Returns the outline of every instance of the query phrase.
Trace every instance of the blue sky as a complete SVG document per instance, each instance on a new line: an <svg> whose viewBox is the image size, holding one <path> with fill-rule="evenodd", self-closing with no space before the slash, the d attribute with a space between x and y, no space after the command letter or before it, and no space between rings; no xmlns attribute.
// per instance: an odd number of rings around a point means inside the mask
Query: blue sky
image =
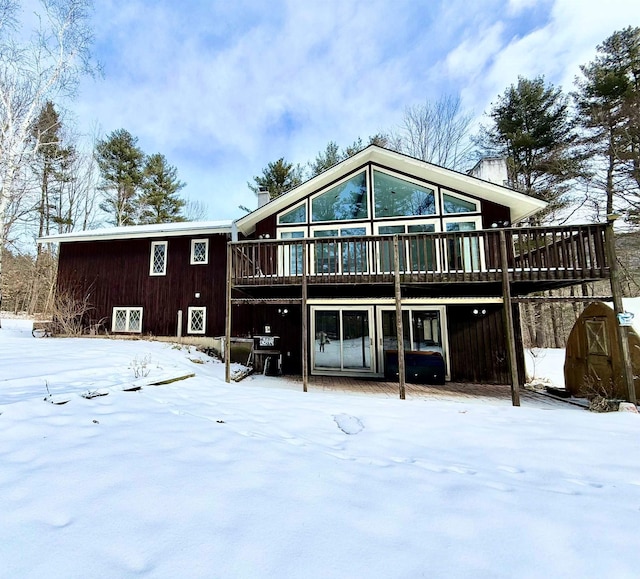
<svg viewBox="0 0 640 579"><path fill-rule="evenodd" d="M208 204L208 219L231 219L241 215L238 205L255 206L257 200L246 184L269 162L284 156L288 161L306 163L332 139L342 146L399 125L405 107L459 92L466 111L480 119L494 99L520 75L532 77L543 73L549 81L570 89L579 67L593 58L596 46L614 31L629 25L640 26L639 0L341 0L201 0L97 0L94 16L95 55L104 68L104 77L84 80L78 98L70 106L82 130L90 134L97 125L104 135L123 127L139 138L139 144L146 153L162 152L178 170L180 178L187 183L182 195Z"/></svg>

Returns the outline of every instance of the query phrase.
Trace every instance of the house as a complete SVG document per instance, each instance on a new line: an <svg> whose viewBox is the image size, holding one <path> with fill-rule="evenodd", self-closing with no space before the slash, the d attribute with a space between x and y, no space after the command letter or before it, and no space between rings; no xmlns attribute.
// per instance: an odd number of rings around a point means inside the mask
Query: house
<svg viewBox="0 0 640 579"><path fill-rule="evenodd" d="M70 294L78 300L86 300L92 308L86 314L93 321L104 320L109 331L114 333L165 336L206 336L219 335L224 332L224 316L226 257L226 248L231 236L232 222L191 222L109 228L50 236L42 241L59 243L57 294Z"/></svg>
<svg viewBox="0 0 640 579"><path fill-rule="evenodd" d="M178 224L134 227L52 236L46 240L60 242L58 291L90 292L97 316L110 318L112 332L215 335L261 337L261 343L274 354L285 373L308 374L343 375L374 378L397 373L400 383L417 368L402 368L407 354L430 365L439 360L444 378L458 382L501 383L516 385L525 379L517 303L532 293L610 277L603 224L555 227L514 227L544 208L546 203L504 186L434 165L373 145L232 223Z"/></svg>

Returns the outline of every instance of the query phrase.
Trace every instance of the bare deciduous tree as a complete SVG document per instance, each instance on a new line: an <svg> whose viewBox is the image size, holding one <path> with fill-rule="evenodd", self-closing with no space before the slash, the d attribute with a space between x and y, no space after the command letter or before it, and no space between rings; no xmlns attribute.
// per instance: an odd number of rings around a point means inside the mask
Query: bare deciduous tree
<svg viewBox="0 0 640 579"><path fill-rule="evenodd" d="M435 101L427 101L422 104L408 106L405 110L402 124L397 132L392 132L389 139L391 148L419 159L452 169L461 170L471 159L472 146L469 133L473 115L463 113L459 96L444 96Z"/></svg>
<svg viewBox="0 0 640 579"><path fill-rule="evenodd" d="M32 128L46 101L72 96L76 89L80 75L93 71L89 50L92 38L88 23L90 0L40 0L41 9L37 15L38 26L28 41L23 41L24 36L18 26L20 16L18 3L14 0L0 0L0 236L0 281L2 274L2 251L6 231L5 218L8 205L15 196L20 173L31 160L41 144L33 138Z"/></svg>

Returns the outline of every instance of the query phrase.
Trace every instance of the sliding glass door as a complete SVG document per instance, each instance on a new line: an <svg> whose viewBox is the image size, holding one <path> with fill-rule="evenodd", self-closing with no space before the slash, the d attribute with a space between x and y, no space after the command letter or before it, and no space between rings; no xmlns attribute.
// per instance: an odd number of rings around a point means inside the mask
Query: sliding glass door
<svg viewBox="0 0 640 579"><path fill-rule="evenodd" d="M404 347L405 351L438 352L446 359L445 342L444 308L437 306L415 306L402 309ZM398 350L397 331L397 320L395 307L381 306L378 311L379 358L384 365L386 351L394 351Z"/></svg>
<svg viewBox="0 0 640 579"><path fill-rule="evenodd" d="M322 307L312 308L312 316L314 343L312 351L312 370L327 371L341 371L359 373L369 373L374 372L372 352L372 307L350 307L326 308Z"/></svg>

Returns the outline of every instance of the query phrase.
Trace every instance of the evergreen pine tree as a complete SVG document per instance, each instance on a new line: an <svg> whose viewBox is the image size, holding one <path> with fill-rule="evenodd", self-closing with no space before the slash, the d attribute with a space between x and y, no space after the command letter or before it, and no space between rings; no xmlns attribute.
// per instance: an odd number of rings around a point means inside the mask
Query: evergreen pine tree
<svg viewBox="0 0 640 579"><path fill-rule="evenodd" d="M139 199L140 210L139 223L144 224L163 223L185 221L182 212L186 202L177 194L186 185L177 178L177 169L173 166L169 165L164 155L157 153L146 157L143 173L142 193Z"/></svg>

